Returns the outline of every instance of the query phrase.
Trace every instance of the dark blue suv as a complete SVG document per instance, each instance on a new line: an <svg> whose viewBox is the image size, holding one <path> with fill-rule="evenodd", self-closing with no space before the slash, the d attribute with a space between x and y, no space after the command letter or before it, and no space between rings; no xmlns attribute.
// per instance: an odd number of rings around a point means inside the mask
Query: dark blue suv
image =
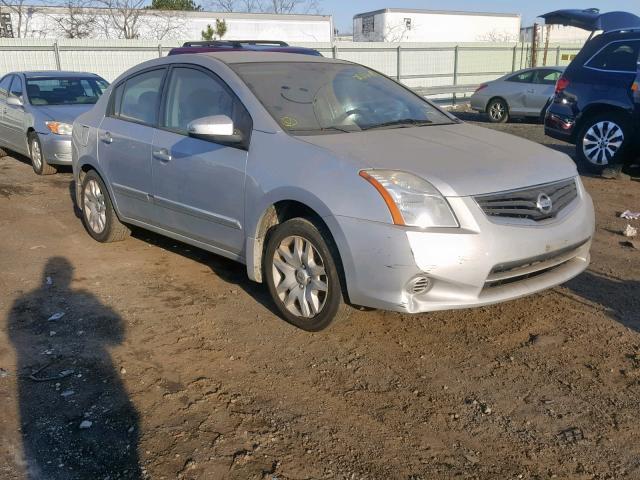
<svg viewBox="0 0 640 480"><path fill-rule="evenodd" d="M606 168L622 164L640 145L637 138L640 127L640 104L637 96L640 52L640 17L624 12L615 12L600 14L597 9L587 10L563 10L543 15L547 24L560 24L578 27L594 32L591 37L557 82L555 95L545 117L545 133L550 136L576 145L576 159L583 170L594 173L601 173Z"/></svg>

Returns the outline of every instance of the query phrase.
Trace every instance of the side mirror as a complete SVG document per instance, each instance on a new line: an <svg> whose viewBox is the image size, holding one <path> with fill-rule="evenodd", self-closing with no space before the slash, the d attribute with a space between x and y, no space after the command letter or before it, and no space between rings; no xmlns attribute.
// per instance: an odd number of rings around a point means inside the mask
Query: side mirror
<svg viewBox="0 0 640 480"><path fill-rule="evenodd" d="M189 123L187 127L189 136L196 138L219 143L242 143L243 139L242 134L234 130L234 125L232 119L225 115L216 115L199 118Z"/></svg>
<svg viewBox="0 0 640 480"><path fill-rule="evenodd" d="M7 97L7 104L8 106L21 107L23 106L23 102L21 98L11 95Z"/></svg>

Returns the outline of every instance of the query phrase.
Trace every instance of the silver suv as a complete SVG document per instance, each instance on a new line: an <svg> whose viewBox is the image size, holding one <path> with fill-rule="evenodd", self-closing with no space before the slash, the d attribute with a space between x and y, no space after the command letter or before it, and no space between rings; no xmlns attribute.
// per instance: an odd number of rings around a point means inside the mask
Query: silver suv
<svg viewBox="0 0 640 480"><path fill-rule="evenodd" d="M537 144L460 122L386 76L355 63L294 54L257 52L228 52L173 56L143 63L119 77L91 111L78 118L73 127L73 165L78 201L88 233L101 243L124 239L130 225L136 225L244 263L250 280L266 283L277 308L288 322L311 332L323 329L337 316L348 312L348 304L412 313L486 305L519 297L565 282L587 268L594 225L593 205L568 157Z"/></svg>

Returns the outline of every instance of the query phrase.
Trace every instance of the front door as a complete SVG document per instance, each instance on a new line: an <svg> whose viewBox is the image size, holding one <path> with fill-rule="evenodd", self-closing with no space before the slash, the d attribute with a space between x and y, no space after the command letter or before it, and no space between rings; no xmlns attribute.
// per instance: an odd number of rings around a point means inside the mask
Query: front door
<svg viewBox="0 0 640 480"><path fill-rule="evenodd" d="M166 69L162 68L143 72L129 78L115 87L106 116L102 121L98 133L98 158L108 177L119 212L126 218L151 223L153 218L152 185L152 144L156 125L160 94Z"/></svg>
<svg viewBox="0 0 640 480"><path fill-rule="evenodd" d="M539 114L553 95L555 90L556 81L561 77L561 71L550 69L541 69L536 71L534 78L534 83L529 90L526 101L528 108Z"/></svg>
<svg viewBox="0 0 640 480"><path fill-rule="evenodd" d="M24 124L26 115L25 110L23 106L13 106L7 105L5 109L4 120L6 124L7 140L17 151L24 154L28 152L26 133L26 129ZM23 82L19 75L14 75L9 92L8 97L13 97L19 99L24 103L23 88Z"/></svg>
<svg viewBox="0 0 640 480"><path fill-rule="evenodd" d="M242 104L226 85L210 71L194 66L173 66L170 72L157 132L153 144L153 193L158 215L156 223L169 230L241 257L244 243L244 192L245 172L248 152L245 146L230 146L190 137L187 132L187 124L199 118L216 115L226 115L234 121L234 126L248 139L251 132L251 121L248 113Z"/></svg>

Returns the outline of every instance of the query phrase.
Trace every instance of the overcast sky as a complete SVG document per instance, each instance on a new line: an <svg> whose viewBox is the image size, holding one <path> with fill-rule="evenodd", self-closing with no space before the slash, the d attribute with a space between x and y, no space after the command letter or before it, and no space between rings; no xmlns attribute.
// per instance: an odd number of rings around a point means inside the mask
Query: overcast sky
<svg viewBox="0 0 640 480"><path fill-rule="evenodd" d="M562 8L600 8L601 11L626 10L640 15L640 0L598 0L594 1L586 0L582 1L566 0L539 0L529 1L507 0L320 0L322 13L334 15L335 25L341 32L352 31L352 18L354 14L385 8L414 8L441 10L461 10L508 13L518 13L522 15L524 26L531 24L538 15Z"/></svg>

